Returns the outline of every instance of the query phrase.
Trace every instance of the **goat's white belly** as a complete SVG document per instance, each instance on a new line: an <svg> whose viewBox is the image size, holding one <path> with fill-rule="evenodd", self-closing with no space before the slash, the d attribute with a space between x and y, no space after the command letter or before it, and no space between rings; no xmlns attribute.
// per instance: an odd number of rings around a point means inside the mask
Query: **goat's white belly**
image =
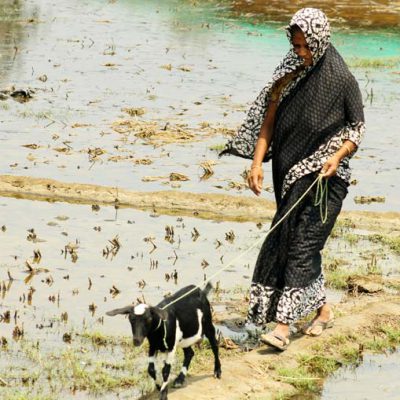
<svg viewBox="0 0 400 400"><path fill-rule="evenodd" d="M183 334L180 328L179 324L177 324L177 330L179 333L177 332L177 337L179 337L178 346L182 348L185 348L191 346L201 340L202 336L202 318L203 314L200 309L197 309L198 321L198 330L196 334L190 337L184 338L183 339Z"/></svg>

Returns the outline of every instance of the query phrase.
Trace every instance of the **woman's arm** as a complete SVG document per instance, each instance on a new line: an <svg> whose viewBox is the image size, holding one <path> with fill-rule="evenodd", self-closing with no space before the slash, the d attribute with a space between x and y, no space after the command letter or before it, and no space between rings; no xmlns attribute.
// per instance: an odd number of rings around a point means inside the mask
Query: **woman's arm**
<svg viewBox="0 0 400 400"><path fill-rule="evenodd" d="M345 140L342 145L340 149L330 158L327 161L324 165L321 171L324 177L328 178L335 175L340 162L342 159L356 151L357 147L355 143L350 140Z"/></svg>
<svg viewBox="0 0 400 400"><path fill-rule="evenodd" d="M272 139L273 133L273 129L277 107L277 101L270 101L263 123L261 127L259 136L256 144L254 156L249 176L248 177L248 183L250 188L257 196L261 194L262 188L263 176L262 163L265 155L270 145Z"/></svg>
<svg viewBox="0 0 400 400"><path fill-rule="evenodd" d="M335 175L339 164L342 159L347 156L352 156L357 149L362 139L365 130L363 106L362 101L362 96L357 82L353 75L350 77L345 88L344 99L344 108L346 116L347 126L342 135L343 142L341 148L326 162L321 171L324 177L331 177Z"/></svg>

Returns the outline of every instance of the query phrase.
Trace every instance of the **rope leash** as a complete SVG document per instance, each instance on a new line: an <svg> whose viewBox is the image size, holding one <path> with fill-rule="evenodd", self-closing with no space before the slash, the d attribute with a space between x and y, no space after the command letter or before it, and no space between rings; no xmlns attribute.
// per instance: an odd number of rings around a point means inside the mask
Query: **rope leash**
<svg viewBox="0 0 400 400"><path fill-rule="evenodd" d="M265 236L256 241L246 250L240 254L223 267L219 269L204 282L204 281L200 283L184 294L161 308L163 310L179 301L203 286L221 273L237 261L248 253L262 241L263 241L280 225L300 203L307 195L316 184L318 184L314 205L320 205L320 213L322 222L325 223L327 218L328 183L327 179L325 184L322 182L324 178L321 174L317 177L303 194L283 216L280 220L268 230ZM322 210L325 204L325 212Z"/></svg>
<svg viewBox="0 0 400 400"><path fill-rule="evenodd" d="M320 211L320 215L322 223L325 224L327 220L328 216L328 179L326 179L323 183L323 179L322 178L318 180L317 188L315 197L314 206L319 206Z"/></svg>

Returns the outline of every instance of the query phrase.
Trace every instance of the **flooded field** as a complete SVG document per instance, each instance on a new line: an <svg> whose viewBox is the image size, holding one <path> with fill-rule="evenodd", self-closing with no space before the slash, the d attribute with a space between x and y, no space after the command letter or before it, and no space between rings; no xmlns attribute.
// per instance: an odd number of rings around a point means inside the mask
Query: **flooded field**
<svg viewBox="0 0 400 400"><path fill-rule="evenodd" d="M217 158L217 150L228 138L220 132L234 132L242 120L249 104L268 80L274 68L289 48L281 23L261 23L254 26L251 16L234 19L226 9L211 2L197 3L169 1L67 2L42 1L12 2L16 11L3 16L3 28L7 33L3 38L0 49L2 55L0 88L33 89L32 99L22 104L9 98L0 103L2 127L1 144L4 151L3 173L51 178L67 181L152 190L171 188L195 192L228 192L249 195L243 188L242 172L249 162L231 157ZM333 41L349 63L360 83L364 97L368 131L362 147L353 163L355 183L345 203L346 209L400 210L400 205L394 182L398 169L395 143L397 139L397 110L400 102L399 83L399 65L400 37L396 31L386 30L364 31L348 30L342 26L334 32ZM180 132L181 140L152 141L148 129L138 129L136 121L157 123L158 129L170 133L170 129ZM383 202L368 204L355 204L355 196L382 196ZM204 174L200 163L210 161L214 174L208 179L199 179ZM171 183L166 177L174 172L184 174L189 180ZM266 185L270 187L271 179L267 165ZM272 199L273 194L266 192L265 197Z"/></svg>
<svg viewBox="0 0 400 400"><path fill-rule="evenodd" d="M218 149L238 127L247 108L289 47L281 23L292 10L282 10L279 18L254 4L180 1L83 1L15 0L0 4L0 102L2 174L50 178L65 182L89 183L139 191L168 190L251 196L241 176L248 162L230 157L218 159ZM0 202L0 346L0 395L8 399L100 398L138 398L153 387L146 377L143 349L132 349L127 319L105 317L105 311L144 299L153 304L184 285L202 282L267 234L268 222L220 222L113 207L44 202L1 197ZM333 40L359 80L364 97L368 131L354 164L354 184L344 206L345 210L400 211L400 203L396 181L399 171L396 148L400 99L400 37L392 22L389 9L371 12L370 25L376 26L376 15L384 15L385 29L360 30L349 13L333 15L336 28ZM325 250L324 259L331 299L336 305L342 301L347 280L350 274L369 274L396 279L400 278L400 245L389 235L358 228L345 219L339 222ZM216 309L223 312L232 299L244 305L258 248L254 249L214 279ZM366 204L353 201L361 196L383 197L380 202ZM271 179L267 171L265 198L272 200ZM219 328L223 335L234 334L219 320Z"/></svg>
<svg viewBox="0 0 400 400"><path fill-rule="evenodd" d="M322 398L324 400L334 400L340 398L344 400L350 399L355 400L382 398L386 400L394 400L398 399L400 386L397 378L400 359L399 353L370 356L365 357L363 364L355 368L348 369L346 372L339 373L326 382ZM370 385L371 381L373 381L374 385Z"/></svg>
<svg viewBox="0 0 400 400"><path fill-rule="evenodd" d="M114 390L112 385L103 387L106 383L80 382L75 374L63 378L71 380L78 386L74 389L60 381L47 387L45 377L40 371L50 369L65 356L71 363L81 361L82 351L85 356L85 371L93 373L96 368L101 377L116 381L115 385L125 386L147 391L150 384L147 379L139 378L143 374L145 360L142 352L131 347L128 321L123 318L105 318L105 311L137 301L145 301L155 304L168 294L188 284L202 282L247 249L256 241L262 241L269 224L221 222L206 221L187 217L172 217L126 209L116 209L112 207L84 206L2 198L0 203L2 219L1 244L3 257L0 265L1 299L1 337L3 341L3 355L0 362L0 377L14 385L33 373L27 370L34 369L34 378L28 381L22 392L56 397L69 390L77 393L86 389L94 395L100 390ZM371 241L367 231L355 231L344 221L337 226L325 250L325 266L329 284L334 290L329 292L330 300L337 304L344 297L338 290L346 286L346 278L353 273L377 273L386 277L400 277L399 255L380 243ZM213 303L233 299L244 301L258 247L236 262L212 281L218 289ZM236 337L240 335L221 326L221 332ZM60 373L54 373L53 380L61 380ZM122 397L125 392L119 386L118 391ZM54 360L49 366L47 360ZM13 364L13 372L8 371Z"/></svg>

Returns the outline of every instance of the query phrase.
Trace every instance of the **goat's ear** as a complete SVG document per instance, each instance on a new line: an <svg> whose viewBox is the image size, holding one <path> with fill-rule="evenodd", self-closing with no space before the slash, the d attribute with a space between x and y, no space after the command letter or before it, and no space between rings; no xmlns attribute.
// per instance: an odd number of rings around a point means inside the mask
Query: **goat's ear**
<svg viewBox="0 0 400 400"><path fill-rule="evenodd" d="M119 308L106 312L106 315L111 316L113 316L121 314L128 314L132 312L134 308L133 304L128 306L121 308Z"/></svg>
<svg viewBox="0 0 400 400"><path fill-rule="evenodd" d="M155 315L156 315L163 320L166 321L168 317L168 312L166 310L156 307L151 307L151 312Z"/></svg>

